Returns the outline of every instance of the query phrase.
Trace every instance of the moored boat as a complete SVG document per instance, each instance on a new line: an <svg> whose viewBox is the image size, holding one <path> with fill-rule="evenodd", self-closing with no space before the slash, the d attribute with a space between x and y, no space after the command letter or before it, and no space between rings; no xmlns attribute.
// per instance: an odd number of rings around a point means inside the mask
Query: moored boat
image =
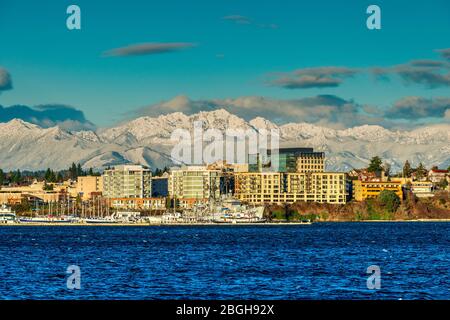
<svg viewBox="0 0 450 320"><path fill-rule="evenodd" d="M114 219L108 218L87 218L83 220L83 221L88 224L108 224L117 223L119 222Z"/></svg>
<svg viewBox="0 0 450 320"><path fill-rule="evenodd" d="M69 217L64 217L46 216L42 216L40 217L28 217L20 218L19 221L21 223L68 223L72 223L76 222L76 218L68 216Z"/></svg>
<svg viewBox="0 0 450 320"><path fill-rule="evenodd" d="M7 205L2 205L2 207L0 207L0 223L12 223L16 222L16 216L15 212L11 210L12 209L6 206Z"/></svg>

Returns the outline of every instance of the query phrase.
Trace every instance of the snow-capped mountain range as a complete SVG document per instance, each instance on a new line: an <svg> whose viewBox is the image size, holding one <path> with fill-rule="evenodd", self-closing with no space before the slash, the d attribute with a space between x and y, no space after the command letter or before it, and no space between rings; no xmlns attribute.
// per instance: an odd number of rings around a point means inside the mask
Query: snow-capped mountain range
<svg viewBox="0 0 450 320"><path fill-rule="evenodd" d="M285 146L312 147L317 151L325 151L327 170L338 171L345 171L366 166L372 156L378 155L391 165L393 171L399 171L406 159L414 166L421 162L428 167L435 165L447 168L450 164L450 124L444 124L424 127L410 131L389 130L380 126L367 125L341 130L337 130L306 123L291 123L278 126L270 121L259 117L247 122L223 109L213 111L201 112L189 116L179 112L153 117L141 117L111 128L89 131L68 132L58 127L44 128L16 119L0 124L0 167L4 170L24 169L35 170L50 168L58 169L67 168L73 162L80 163L87 168L92 167L98 169L124 163L139 163L153 168L171 165L170 154L175 142L170 140L172 131L178 128L190 130L193 126L193 121L204 121L204 129L214 128L223 131L227 129L267 129L278 128L280 133L280 145Z"/></svg>

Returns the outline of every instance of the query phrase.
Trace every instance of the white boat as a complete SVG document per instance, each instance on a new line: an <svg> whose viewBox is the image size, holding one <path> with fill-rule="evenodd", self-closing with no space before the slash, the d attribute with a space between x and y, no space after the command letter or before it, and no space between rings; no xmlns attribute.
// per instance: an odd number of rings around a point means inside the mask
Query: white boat
<svg viewBox="0 0 450 320"><path fill-rule="evenodd" d="M21 223L72 223L76 222L76 218L68 216L59 217L51 216L41 216L39 217L32 217L20 218L19 221Z"/></svg>
<svg viewBox="0 0 450 320"><path fill-rule="evenodd" d="M144 222L146 222L150 224L162 224L163 222L162 216L150 216L143 219L141 220Z"/></svg>
<svg viewBox="0 0 450 320"><path fill-rule="evenodd" d="M12 223L16 222L16 216L15 212L11 210L12 209L6 206L7 205L2 205L0 208L0 223Z"/></svg>
<svg viewBox="0 0 450 320"><path fill-rule="evenodd" d="M114 217L110 216L106 216L108 217L98 217L88 218L81 220L88 224L108 224L117 223L120 221L117 221Z"/></svg>
<svg viewBox="0 0 450 320"><path fill-rule="evenodd" d="M117 211L111 215L111 218L118 221L118 222L125 223L136 223L140 221L141 219L141 213L137 211Z"/></svg>
<svg viewBox="0 0 450 320"><path fill-rule="evenodd" d="M257 207L253 208L241 209L241 211L237 211L225 210L215 215L213 221L215 223L231 223L235 224L242 223L263 223L267 221L263 217L264 207Z"/></svg>
<svg viewBox="0 0 450 320"><path fill-rule="evenodd" d="M170 224L171 223L183 223L184 221L181 214L178 212L167 212L161 216L161 222Z"/></svg>

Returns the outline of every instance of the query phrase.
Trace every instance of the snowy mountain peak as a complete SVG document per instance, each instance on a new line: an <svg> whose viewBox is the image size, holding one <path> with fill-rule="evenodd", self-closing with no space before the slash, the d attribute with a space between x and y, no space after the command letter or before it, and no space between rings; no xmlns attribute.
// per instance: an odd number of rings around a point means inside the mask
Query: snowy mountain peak
<svg viewBox="0 0 450 320"><path fill-rule="evenodd" d="M279 127L267 119L261 117L257 117L251 120L250 120L249 124L254 127L258 129L267 129L265 130L275 129Z"/></svg>
<svg viewBox="0 0 450 320"><path fill-rule="evenodd" d="M15 118L5 123L0 123L0 128L3 130L20 130L25 129L30 130L42 128L37 125L24 121L21 119Z"/></svg>
<svg viewBox="0 0 450 320"><path fill-rule="evenodd" d="M386 139L393 137L395 133L389 130L377 125L365 125L346 129L339 132L340 136L348 136L353 137L356 139L363 139L369 141L381 140Z"/></svg>
<svg viewBox="0 0 450 320"><path fill-rule="evenodd" d="M245 129L249 127L248 123L245 120L234 115L224 109L218 109L213 111L202 111L196 114L191 115L189 118L191 122L196 121L202 121L204 124L204 129L208 129L210 128L222 130L231 129L241 128Z"/></svg>
<svg viewBox="0 0 450 320"><path fill-rule="evenodd" d="M122 163L140 163L154 167L170 165L170 154L174 143L171 139L172 132L177 129L192 130L194 121L203 121L205 130L211 128L222 130L239 128L244 129L267 129L278 128L280 132L280 145L286 146L312 147L317 150L326 152L327 170L345 171L351 168L360 168L366 166L372 156L377 155L391 163L393 172L399 170L407 159L414 167L421 161L428 167L436 165L446 169L450 164L450 124L445 124L423 127L411 131L391 130L375 125L367 125L340 130L307 123L290 123L279 126L264 118L260 117L247 121L222 108L212 111L203 111L189 116L179 111L154 117L144 116L104 130L71 132L55 127L45 129L16 118L6 123L0 123L0 161L2 168L7 170L20 169L43 169L50 167L55 169L66 168L73 162L98 167L112 166ZM181 96L171 103L180 105L186 102L186 97Z"/></svg>

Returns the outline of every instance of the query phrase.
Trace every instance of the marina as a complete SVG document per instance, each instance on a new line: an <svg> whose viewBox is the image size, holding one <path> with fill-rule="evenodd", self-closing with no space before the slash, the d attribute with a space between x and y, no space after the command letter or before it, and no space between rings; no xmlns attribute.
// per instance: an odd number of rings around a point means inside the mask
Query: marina
<svg viewBox="0 0 450 320"><path fill-rule="evenodd" d="M273 222L264 218L264 206L250 206L242 204L239 200L228 198L216 203L210 202L210 205L199 204L190 209L185 209L180 211L174 210L166 210L162 215L142 216L140 211L115 211L108 215L104 214L110 210L103 211L95 215L89 216L76 214L77 210L74 210L72 215L63 214L64 211L49 211L47 215L39 215L27 217L16 217L16 215L10 208L3 206L0 210L0 223L11 225L40 225L44 226L59 225L69 226L86 225L121 226L170 225L235 225L272 224L276 225L287 224L311 224L311 221L285 222ZM63 208L60 204L57 208ZM40 208L34 211L39 212ZM83 208L82 213L85 212Z"/></svg>

